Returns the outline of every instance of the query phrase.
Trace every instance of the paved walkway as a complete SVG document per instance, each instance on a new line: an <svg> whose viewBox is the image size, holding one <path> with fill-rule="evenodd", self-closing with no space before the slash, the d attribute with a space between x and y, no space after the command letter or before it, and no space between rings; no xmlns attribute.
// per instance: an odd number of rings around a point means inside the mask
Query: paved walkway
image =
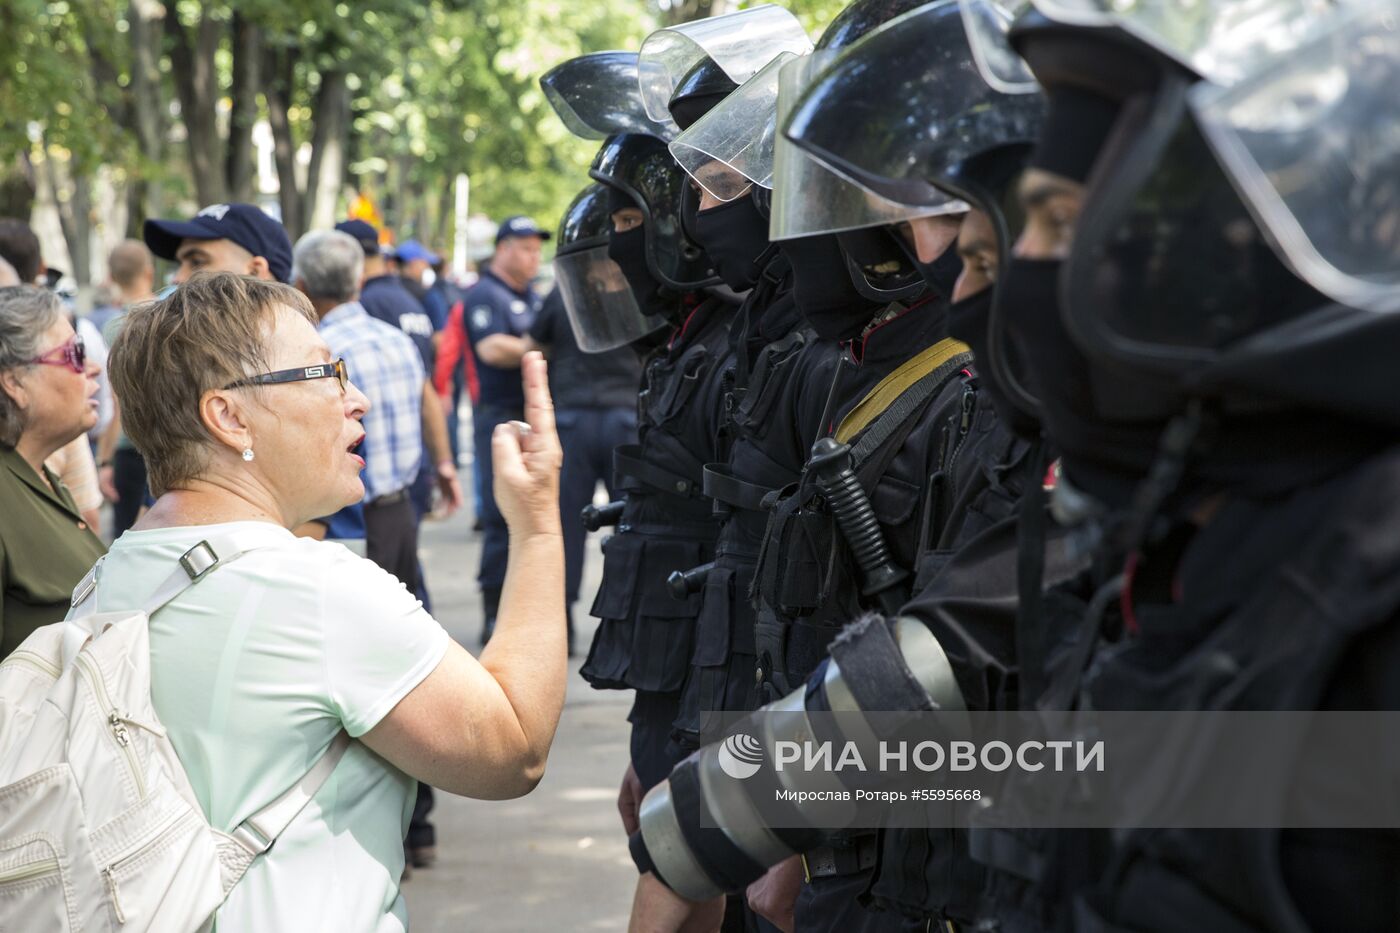
<svg viewBox="0 0 1400 933"><path fill-rule="evenodd" d="M438 830L438 862L432 869L416 871L405 887L413 933L625 930L635 875L615 808L616 792L627 758L627 717L631 692L592 690L577 674L580 659L571 660L566 706L544 780L532 794L519 800L499 802L475 801L439 793L433 818ZM470 507L452 518L424 525L422 555L437 618L459 642L475 652L482 622L475 582L480 537L470 531ZM595 535L590 547L580 604L576 610L581 645L587 649L594 621L586 613L596 588L601 563Z"/></svg>

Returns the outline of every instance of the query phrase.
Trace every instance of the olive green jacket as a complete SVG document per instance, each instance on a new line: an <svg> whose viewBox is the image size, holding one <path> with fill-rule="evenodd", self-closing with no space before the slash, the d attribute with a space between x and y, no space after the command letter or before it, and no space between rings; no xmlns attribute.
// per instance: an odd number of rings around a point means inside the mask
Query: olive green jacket
<svg viewBox="0 0 1400 933"><path fill-rule="evenodd" d="M68 610L72 590L106 549L79 513L67 489L51 471L45 470L52 490L15 449L0 444L0 653L0 660L9 655L36 627L63 620Z"/></svg>

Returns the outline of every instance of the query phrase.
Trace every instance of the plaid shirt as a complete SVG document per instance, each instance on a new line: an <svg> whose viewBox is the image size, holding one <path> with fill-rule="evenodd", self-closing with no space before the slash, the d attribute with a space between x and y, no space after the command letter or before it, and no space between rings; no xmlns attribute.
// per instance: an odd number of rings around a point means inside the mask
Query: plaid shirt
<svg viewBox="0 0 1400 933"><path fill-rule="evenodd" d="M367 433L361 453L367 463L362 475L368 502L411 485L421 466L423 446L421 414L423 387L426 376L419 353L412 341L400 330L369 315L357 300L336 307L322 318L318 328L333 356L345 359L351 380L368 398L372 405L361 423Z"/></svg>

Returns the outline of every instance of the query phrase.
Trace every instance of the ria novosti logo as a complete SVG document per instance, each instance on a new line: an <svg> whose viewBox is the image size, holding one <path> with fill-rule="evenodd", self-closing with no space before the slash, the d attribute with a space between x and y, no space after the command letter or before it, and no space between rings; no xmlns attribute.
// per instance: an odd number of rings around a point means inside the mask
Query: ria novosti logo
<svg viewBox="0 0 1400 933"><path fill-rule="evenodd" d="M746 779L757 773L761 766L764 758L764 752L760 742L750 735L743 733L737 733L725 739L718 752L719 765L725 774L736 779Z"/></svg>

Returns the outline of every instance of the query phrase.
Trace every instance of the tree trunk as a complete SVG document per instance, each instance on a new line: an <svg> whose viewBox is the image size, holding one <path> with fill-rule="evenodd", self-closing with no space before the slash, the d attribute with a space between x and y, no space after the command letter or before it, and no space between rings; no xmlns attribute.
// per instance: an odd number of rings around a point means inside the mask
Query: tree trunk
<svg viewBox="0 0 1400 933"><path fill-rule="evenodd" d="M346 71L337 69L322 73L320 86L313 111L315 115L311 158L307 180L306 206L304 216L310 230L333 225L345 171L345 154L349 125L349 92Z"/></svg>
<svg viewBox="0 0 1400 933"><path fill-rule="evenodd" d="M159 70L160 40L158 22L163 12L156 0L130 0L128 18L132 55L130 92L141 163L133 175L128 194L128 235L139 238L141 221L146 217L159 216L164 206L163 187L156 176L162 159L164 128Z"/></svg>
<svg viewBox="0 0 1400 933"><path fill-rule="evenodd" d="M274 143L274 157L279 183L279 199L284 227L294 242L304 231L302 216L302 195L297 183L296 170L296 148L289 119L289 113L295 66L293 52L289 49L268 49L264 64L265 83L264 91Z"/></svg>
<svg viewBox="0 0 1400 933"><path fill-rule="evenodd" d="M260 82L261 34L257 26L249 22L242 14L235 12L231 23L232 41L232 86L230 92L232 107L230 117L228 146L226 156L225 177L230 200L246 202L252 200L253 190L252 182L254 169L252 131L258 115L257 90Z"/></svg>
<svg viewBox="0 0 1400 933"><path fill-rule="evenodd" d="M186 129L190 165L198 199L202 205L226 201L226 187L216 109L219 92L215 62L222 31L220 23L203 10L192 48L189 34L178 18L176 4L172 2L165 8L165 30L171 41L172 76L181 106L181 117Z"/></svg>
<svg viewBox="0 0 1400 933"><path fill-rule="evenodd" d="M45 155L42 176L47 188L47 194L54 203L68 252L72 268L66 270L82 288L91 284L91 237L92 227L91 178L71 163L62 171L50 148L41 141ZM71 194L67 200L61 200L59 192L66 190Z"/></svg>

